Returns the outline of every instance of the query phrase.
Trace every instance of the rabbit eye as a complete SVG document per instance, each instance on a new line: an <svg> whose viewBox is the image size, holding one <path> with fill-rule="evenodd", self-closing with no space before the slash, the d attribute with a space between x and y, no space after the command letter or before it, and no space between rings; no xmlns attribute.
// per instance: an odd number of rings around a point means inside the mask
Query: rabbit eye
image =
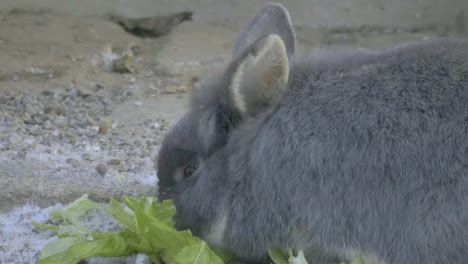
<svg viewBox="0 0 468 264"><path fill-rule="evenodd" d="M190 177L196 170L198 167L198 165L194 163L190 164L189 164L185 166L183 170L184 176L186 178Z"/></svg>

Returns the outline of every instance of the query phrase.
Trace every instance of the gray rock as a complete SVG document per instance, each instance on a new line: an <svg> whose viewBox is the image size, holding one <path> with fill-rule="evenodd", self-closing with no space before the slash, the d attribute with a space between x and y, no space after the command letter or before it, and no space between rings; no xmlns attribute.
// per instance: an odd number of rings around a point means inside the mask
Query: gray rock
<svg viewBox="0 0 468 264"><path fill-rule="evenodd" d="M97 172L102 176L104 176L107 172L107 167L103 164L98 164L96 168Z"/></svg>
<svg viewBox="0 0 468 264"><path fill-rule="evenodd" d="M114 166L119 165L121 164L121 160L117 159L112 159L108 161L109 166L110 165L116 165Z"/></svg>
<svg viewBox="0 0 468 264"><path fill-rule="evenodd" d="M77 160L73 158L70 158L65 161L73 167L76 168L80 166L80 162Z"/></svg>

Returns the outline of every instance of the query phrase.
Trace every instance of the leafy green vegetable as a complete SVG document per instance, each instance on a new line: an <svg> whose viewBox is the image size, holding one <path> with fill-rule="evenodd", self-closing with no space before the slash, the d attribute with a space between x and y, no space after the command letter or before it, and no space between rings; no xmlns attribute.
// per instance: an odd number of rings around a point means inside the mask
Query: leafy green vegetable
<svg viewBox="0 0 468 264"><path fill-rule="evenodd" d="M229 258L228 254L217 255L203 240L192 236L190 230L179 231L175 229L175 225L172 219L175 214L175 206L171 200L166 200L158 204L157 199L150 197L134 198L126 195L122 199L126 207L122 207L120 203L111 197L109 204L99 204L89 199L86 194L65 208L51 211L50 218L57 224L46 224L32 223L37 227L54 231L59 238L46 244L41 253L37 264L74 264L83 259L99 256L108 257L128 256L135 253L146 253L154 263L180 264L193 263L221 264ZM103 232L90 229L80 222L80 218L93 208L105 211L118 221L121 230L117 232Z"/></svg>
<svg viewBox="0 0 468 264"><path fill-rule="evenodd" d="M38 264L48 263L65 264L72 264L77 263L82 259L83 259L95 256L128 256L131 252L126 244L125 240L116 233L96 233L92 240L88 240L72 237L61 238L51 242L46 245L37 263Z"/></svg>
<svg viewBox="0 0 468 264"><path fill-rule="evenodd" d="M270 248L268 251L270 257L273 261L276 264L289 264L288 260L287 260L279 249L274 248Z"/></svg>
<svg viewBox="0 0 468 264"><path fill-rule="evenodd" d="M51 211L50 218L54 224L48 224L32 223L37 227L51 230L57 234L58 239L52 241L45 245L36 264L77 264L80 260L92 257L113 257L128 256L135 253L143 253L149 256L152 262L156 264L164 263L169 264L222 264L226 261L232 259L233 255L222 249L211 249L207 243L199 238L192 236L190 230L177 231L172 219L175 214L175 206L171 200L165 200L160 203L154 197L144 197L136 198L128 196L121 197L125 207L112 197L109 204L102 204L91 201L86 194L64 208ZM92 209L104 210L118 222L121 230L104 232L90 229L83 224L79 219ZM290 249L288 260L279 249L271 248L268 253L275 264L308 264L301 250L295 257ZM363 264L358 260L353 260L352 264Z"/></svg>
<svg viewBox="0 0 468 264"><path fill-rule="evenodd" d="M184 247L175 257L176 263L185 264L194 264L213 263L222 264L223 260L211 251L205 249L209 246L203 240L199 240L197 241L191 242L188 246Z"/></svg>
<svg viewBox="0 0 468 264"><path fill-rule="evenodd" d="M351 263L352 264L363 264L362 258L360 257L354 257Z"/></svg>

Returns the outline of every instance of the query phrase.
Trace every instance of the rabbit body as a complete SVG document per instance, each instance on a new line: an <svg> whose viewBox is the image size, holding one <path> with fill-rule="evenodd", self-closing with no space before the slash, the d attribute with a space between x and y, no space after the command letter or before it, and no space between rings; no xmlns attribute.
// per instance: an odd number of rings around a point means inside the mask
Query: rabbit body
<svg viewBox="0 0 468 264"><path fill-rule="evenodd" d="M276 21L280 26L257 32L254 40L246 38L253 26L247 27L241 35L232 61L223 73L207 82L201 90L194 92L191 110L168 135L162 147L159 159L160 176L166 179L162 197L174 199L177 211L175 220L179 229L190 228L194 234L206 239L213 247L224 247L246 261L260 261L265 259L268 248L303 250L309 263L337 263L350 260L354 255L361 255L366 263L407 264L441 264L468 263L468 40L441 38L406 44L378 53L349 52L326 57L296 56L293 27L288 29L289 14L279 4L269 4L262 10L275 9L282 17ZM190 162L198 163L192 174L182 177L178 166ZM178 173L178 180L166 180Z"/></svg>

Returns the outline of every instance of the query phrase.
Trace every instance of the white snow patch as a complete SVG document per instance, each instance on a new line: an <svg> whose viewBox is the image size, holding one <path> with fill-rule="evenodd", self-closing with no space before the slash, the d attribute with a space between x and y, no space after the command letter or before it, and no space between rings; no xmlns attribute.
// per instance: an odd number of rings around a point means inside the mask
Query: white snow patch
<svg viewBox="0 0 468 264"><path fill-rule="evenodd" d="M49 165L50 168L58 168L62 166L68 166L66 160L69 158L81 159L81 153L78 153L73 147L69 145L65 145L59 146L54 143L51 147L46 146L42 145L36 145L35 148L30 150L27 154L28 159L40 161L45 162Z"/></svg>
<svg viewBox="0 0 468 264"><path fill-rule="evenodd" d="M44 245L55 238L55 236L53 232L46 230L37 231L31 224L31 222L42 222L47 220L49 207L44 209L31 204L20 206L6 213L0 215L0 263L34 263Z"/></svg>
<svg viewBox="0 0 468 264"><path fill-rule="evenodd" d="M113 61L118 58L119 58L119 55L113 52L111 46L106 46L104 50L101 54L102 59L105 69L110 72L113 68Z"/></svg>
<svg viewBox="0 0 468 264"><path fill-rule="evenodd" d="M157 122L153 122L155 123L152 123L150 127L153 129L158 129L162 126Z"/></svg>
<svg viewBox="0 0 468 264"><path fill-rule="evenodd" d="M144 264L148 263L149 259L148 256L147 256L143 254L138 254L136 257L136 259L135 264Z"/></svg>
<svg viewBox="0 0 468 264"><path fill-rule="evenodd" d="M25 70L26 73L30 73L34 75L42 75L50 72L50 69L48 72L48 70L36 67L30 67Z"/></svg>
<svg viewBox="0 0 468 264"><path fill-rule="evenodd" d="M30 137L26 138L23 140L23 142L26 146L27 145L33 145L36 141L34 138Z"/></svg>
<svg viewBox="0 0 468 264"><path fill-rule="evenodd" d="M158 179L157 174L154 170L154 172L149 175L150 176L140 175L141 176L136 176L136 180L139 184L152 186L156 186L159 180Z"/></svg>
<svg viewBox="0 0 468 264"><path fill-rule="evenodd" d="M97 152L101 151L101 147L98 145L87 145L84 150L87 152Z"/></svg>

